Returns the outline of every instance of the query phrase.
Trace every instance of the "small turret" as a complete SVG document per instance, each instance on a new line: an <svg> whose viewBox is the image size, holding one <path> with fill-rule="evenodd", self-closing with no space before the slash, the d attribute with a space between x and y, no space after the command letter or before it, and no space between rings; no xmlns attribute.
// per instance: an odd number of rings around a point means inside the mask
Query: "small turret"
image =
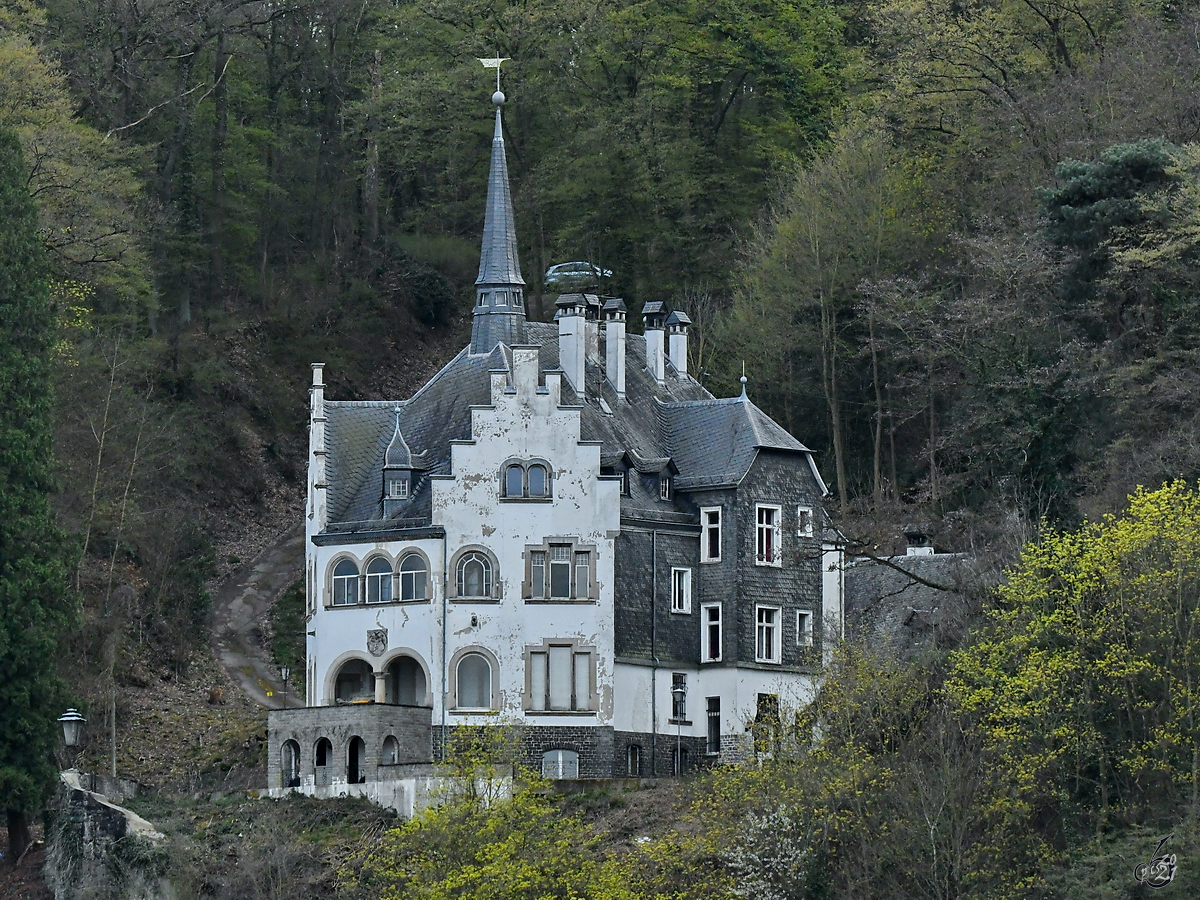
<svg viewBox="0 0 1200 900"><path fill-rule="evenodd" d="M383 513L385 518L395 514L408 503L412 493L414 469L413 455L402 435L400 425L400 408L397 404L394 408L395 418L395 429L385 453L382 475L383 505Z"/></svg>

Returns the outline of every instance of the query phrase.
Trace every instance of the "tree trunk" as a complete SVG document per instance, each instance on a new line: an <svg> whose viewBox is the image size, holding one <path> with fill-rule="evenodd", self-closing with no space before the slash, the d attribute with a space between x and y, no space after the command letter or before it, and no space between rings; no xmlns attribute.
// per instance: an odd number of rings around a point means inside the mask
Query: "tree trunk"
<svg viewBox="0 0 1200 900"><path fill-rule="evenodd" d="M7 824L10 862L14 865L32 842L32 836L28 814L22 810L7 809Z"/></svg>
<svg viewBox="0 0 1200 900"><path fill-rule="evenodd" d="M214 62L214 84L213 88L214 118L211 148L212 152L211 171L212 201L210 219L210 272L208 301L211 306L216 300L224 284L224 261L221 247L225 229L225 204L224 154L227 132L227 98L224 80L225 69L229 60L224 32L217 35Z"/></svg>
<svg viewBox="0 0 1200 900"><path fill-rule="evenodd" d="M377 138L378 126L378 105L380 101L382 85L381 66L381 50L376 49L370 72L371 77L373 106L367 131L366 166L363 181L364 238L368 247L373 247L377 241L379 232L379 179L378 175L379 153Z"/></svg>
<svg viewBox="0 0 1200 900"><path fill-rule="evenodd" d="M848 510L848 497L846 479L846 469L840 408L840 386L837 376L837 332L836 313L827 297L821 299L822 347L822 363L824 388L831 421L831 433L835 462L835 469L840 512L844 517Z"/></svg>
<svg viewBox="0 0 1200 900"><path fill-rule="evenodd" d="M875 415L873 449L873 482L874 504L877 511L883 505L883 488L882 465L884 408L882 387L880 380L878 354L875 337L873 309L868 314L868 324L872 374L875 397Z"/></svg>

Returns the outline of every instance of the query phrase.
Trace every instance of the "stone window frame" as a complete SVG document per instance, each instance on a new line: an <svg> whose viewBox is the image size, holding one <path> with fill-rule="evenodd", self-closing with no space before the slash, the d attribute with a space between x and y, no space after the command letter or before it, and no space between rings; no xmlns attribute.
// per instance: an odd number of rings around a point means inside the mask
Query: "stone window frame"
<svg viewBox="0 0 1200 900"><path fill-rule="evenodd" d="M396 592L396 572L395 563L390 554L382 552L372 552L365 558L361 567L361 583L359 605L378 606L395 602ZM369 578L373 576L367 570L378 561L384 561L388 567L388 584L390 588L390 595L388 600L369 601L370 585ZM380 577L381 573L375 573L374 577Z"/></svg>
<svg viewBox="0 0 1200 900"><path fill-rule="evenodd" d="M756 566L781 567L783 558L782 533L782 508L780 504L766 503L755 503L754 561ZM764 533L769 533L771 537L771 554L768 558L765 553L760 553L764 543L762 537ZM765 525L760 521L763 510L773 512L773 521L769 524Z"/></svg>
<svg viewBox="0 0 1200 900"><path fill-rule="evenodd" d="M367 606L372 608L393 605L428 603L433 599L432 565L428 553L417 547L406 547L394 555L384 550L373 550L361 559L348 551L340 552L330 560L325 572L325 595L327 600L323 606L327 609L360 609ZM425 596L408 600L402 600L402 579L400 568L405 559L415 555L424 562L426 577ZM391 599L384 601L368 601L367 570L371 564L380 559L387 561L391 569ZM334 604L334 571L342 561L350 561L357 568L356 601L351 604ZM489 556L493 572L493 593L496 589L495 575L498 570L494 555L485 551L485 555ZM335 576L342 579L350 576Z"/></svg>
<svg viewBox="0 0 1200 900"><path fill-rule="evenodd" d="M570 536L548 536L539 545L527 544L523 552L524 564L524 579L522 583L522 598L529 603L579 604L593 604L599 602L598 573L598 549L596 545L582 543L578 537ZM576 553L589 553L589 574L587 596L557 597L533 596L532 569L533 553L540 552L545 553L546 567L543 584L548 584L550 575L549 565L551 545L569 545L570 575L572 593L577 595L576 568Z"/></svg>
<svg viewBox="0 0 1200 900"><path fill-rule="evenodd" d="M499 564L495 554L487 548L478 544L468 544L459 548L451 558L450 569L453 579L453 592L452 597L456 602L469 603L496 603L502 598ZM481 596L465 595L460 592L460 576L459 567L464 563L467 556L473 553L477 553L483 556L489 563L491 570L491 581L490 592Z"/></svg>
<svg viewBox="0 0 1200 900"><path fill-rule="evenodd" d="M670 593L671 591L670 608L670 614L692 614L692 571L690 567L680 567L672 566L671 570ZM682 582L682 592L677 590Z"/></svg>
<svg viewBox="0 0 1200 900"><path fill-rule="evenodd" d="M702 663L710 663L721 662L723 658L723 643L724 639L723 626L723 609L720 601L702 603L700 607L701 635L700 657ZM709 629L714 623L717 629L717 639L718 653L714 656L708 655L707 650L710 646L709 639ZM708 611L714 609L718 612L715 622L709 618Z"/></svg>
<svg viewBox="0 0 1200 900"><path fill-rule="evenodd" d="M500 708L499 678L500 674L499 662L494 653L485 647L478 645L471 645L457 649L451 657L448 674L450 696L455 704L447 710L450 714L463 715L488 715L497 713ZM458 707L458 668L463 659L472 654L481 656L489 665L491 677L490 692L491 705L487 707Z"/></svg>
<svg viewBox="0 0 1200 900"><path fill-rule="evenodd" d="M422 550L415 547L403 549L397 556L394 568L397 588L393 593L393 603L404 604L414 604L430 602L433 598L433 587L432 566L428 555ZM408 600L403 599L403 574L402 567L406 560L415 557L424 562L425 572L425 592L423 597L418 597Z"/></svg>
<svg viewBox="0 0 1200 900"><path fill-rule="evenodd" d="M595 716L599 709L599 695L597 675L598 658L597 649L594 645L585 644L578 639L556 638L544 638L540 645L526 645L523 655L525 672L522 702L522 708L526 715L543 716ZM549 688L549 655L551 647L570 647L572 656L572 692L578 704L578 697L575 693L575 661L577 656L586 654L589 658L589 682L590 690L587 707L570 709L534 709L532 706L533 654L545 655L547 668L546 676L547 692Z"/></svg>
<svg viewBox="0 0 1200 900"><path fill-rule="evenodd" d="M510 457L501 464L499 471L499 500L505 502L549 502L553 500L554 492L554 470L548 461L541 457L525 458ZM535 496L530 494L529 481L529 472L534 466L543 468L545 475L545 493ZM519 496L508 493L508 471L514 467L520 469L522 474L522 492Z"/></svg>
<svg viewBox="0 0 1200 900"><path fill-rule="evenodd" d="M700 508L701 539L700 552L700 563L721 563L724 547L723 532L723 506L706 506ZM711 546L710 531L716 531L717 555L710 555L709 551ZM709 513L716 513L716 524L711 524L708 520Z"/></svg>
<svg viewBox="0 0 1200 900"><path fill-rule="evenodd" d="M779 666L782 661L782 607L771 604L755 604L755 662ZM770 629L770 650L771 656L761 654L762 641L761 634L764 629ZM775 613L771 622L765 624L762 620L763 611L771 611Z"/></svg>
<svg viewBox="0 0 1200 900"><path fill-rule="evenodd" d="M364 568L359 560L354 554L347 552L337 554L329 563L326 572L326 594L327 600L325 607L331 609L354 608L363 605L363 576ZM336 587L339 579L353 579L355 598L353 603L336 603ZM350 562L355 566L356 572L354 576L334 574L337 568L343 562Z"/></svg>

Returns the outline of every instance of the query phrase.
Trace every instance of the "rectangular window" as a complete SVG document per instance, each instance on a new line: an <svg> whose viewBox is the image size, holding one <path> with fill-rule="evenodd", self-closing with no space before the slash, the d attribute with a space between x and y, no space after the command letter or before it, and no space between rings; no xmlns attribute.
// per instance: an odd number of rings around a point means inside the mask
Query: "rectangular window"
<svg viewBox="0 0 1200 900"><path fill-rule="evenodd" d="M809 647L813 645L813 615L811 611L806 611L802 610L797 612L797 645L803 647Z"/></svg>
<svg viewBox="0 0 1200 900"><path fill-rule="evenodd" d="M672 720L681 722L686 720L686 673L672 673Z"/></svg>
<svg viewBox="0 0 1200 900"><path fill-rule="evenodd" d="M779 544L779 530L780 508L776 506L756 505L756 564L763 565L781 565L781 556Z"/></svg>
<svg viewBox="0 0 1200 900"><path fill-rule="evenodd" d="M534 711L564 711L587 710L591 708L592 685L592 653L585 651L576 651L573 645L550 645L546 651L533 651L528 654L529 665L530 709Z"/></svg>
<svg viewBox="0 0 1200 900"><path fill-rule="evenodd" d="M531 597L545 597L545 577L546 555L545 551L536 550L530 552L530 565Z"/></svg>
<svg viewBox="0 0 1200 900"><path fill-rule="evenodd" d="M707 733L706 752L710 754L716 754L720 752L721 717L720 697L708 697L707 702Z"/></svg>
<svg viewBox="0 0 1200 900"><path fill-rule="evenodd" d="M389 477L388 482L388 499L404 499L408 497L409 489L409 482L407 478Z"/></svg>
<svg viewBox="0 0 1200 900"><path fill-rule="evenodd" d="M773 607L757 606L756 611L757 620L756 641L756 661L760 662L775 663L780 663L780 634L779 623L780 609Z"/></svg>
<svg viewBox="0 0 1200 900"><path fill-rule="evenodd" d="M575 570L574 575L574 598L588 598L590 585L590 553L586 551L579 551L574 554Z"/></svg>
<svg viewBox="0 0 1200 900"><path fill-rule="evenodd" d="M666 501L671 499L671 490L670 479L666 476L662 476L660 479L660 499Z"/></svg>
<svg viewBox="0 0 1200 900"><path fill-rule="evenodd" d="M571 546L567 544L550 544L550 598L570 598L570 580Z"/></svg>
<svg viewBox="0 0 1200 900"><path fill-rule="evenodd" d="M719 603L702 605L701 623L702 630L701 641L701 658L703 662L713 662L720 661L722 657L722 630L721 607Z"/></svg>
<svg viewBox="0 0 1200 900"><path fill-rule="evenodd" d="M701 541L701 562L718 562L721 558L721 508L702 508L700 513L702 530Z"/></svg>
<svg viewBox="0 0 1200 900"><path fill-rule="evenodd" d="M691 570L686 568L672 568L671 573L672 584L671 595L671 613L691 613Z"/></svg>
<svg viewBox="0 0 1200 900"><path fill-rule="evenodd" d="M801 506L797 508L797 535L800 537L812 537L814 534L813 510L808 507Z"/></svg>
<svg viewBox="0 0 1200 900"><path fill-rule="evenodd" d="M621 469L617 473L620 479L619 483L620 489L620 494L623 496L629 496L627 474L625 470Z"/></svg>
<svg viewBox="0 0 1200 900"><path fill-rule="evenodd" d="M536 547L526 547L527 561L526 579L522 588L522 596L531 599L546 599L560 601L575 599L586 600L593 594L593 567L594 549L578 549L575 543L549 543Z"/></svg>

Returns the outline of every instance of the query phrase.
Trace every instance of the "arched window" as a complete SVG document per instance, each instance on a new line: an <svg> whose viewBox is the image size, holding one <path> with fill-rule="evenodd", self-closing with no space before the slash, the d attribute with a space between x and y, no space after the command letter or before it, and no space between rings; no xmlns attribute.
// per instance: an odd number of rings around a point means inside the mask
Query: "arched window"
<svg viewBox="0 0 1200 900"><path fill-rule="evenodd" d="M528 496L532 498L539 498L548 496L547 485L547 473L545 467L539 464L532 464L528 470Z"/></svg>
<svg viewBox="0 0 1200 900"><path fill-rule="evenodd" d="M492 568L491 561L484 554L477 551L465 553L458 562L456 579L458 596L479 598L490 597L492 593Z"/></svg>
<svg viewBox="0 0 1200 900"><path fill-rule="evenodd" d="M366 569L366 599L368 603L390 602L392 598L392 568L390 563L385 557L376 557L369 562Z"/></svg>
<svg viewBox="0 0 1200 900"><path fill-rule="evenodd" d="M400 571L400 599L404 601L421 600L426 599L427 571L427 566L423 557L416 553L410 553L401 560Z"/></svg>
<svg viewBox="0 0 1200 900"><path fill-rule="evenodd" d="M524 473L523 468L519 465L514 464L508 466L505 470L505 496L511 498L521 498L524 494Z"/></svg>
<svg viewBox="0 0 1200 900"><path fill-rule="evenodd" d="M390 735L384 739L381 757L381 764L386 765L394 765L398 764L399 752L399 747L397 739Z"/></svg>
<svg viewBox="0 0 1200 900"><path fill-rule="evenodd" d="M467 709L492 709L492 675L490 662L480 653L468 653L459 660L456 672L457 698L457 707Z"/></svg>
<svg viewBox="0 0 1200 900"><path fill-rule="evenodd" d="M287 788L300 787L300 748L296 741L288 740L283 743L281 750L281 786Z"/></svg>
<svg viewBox="0 0 1200 900"><path fill-rule="evenodd" d="M358 604L358 590L359 570L354 561L349 559L342 559L335 566L333 573L333 606Z"/></svg>

